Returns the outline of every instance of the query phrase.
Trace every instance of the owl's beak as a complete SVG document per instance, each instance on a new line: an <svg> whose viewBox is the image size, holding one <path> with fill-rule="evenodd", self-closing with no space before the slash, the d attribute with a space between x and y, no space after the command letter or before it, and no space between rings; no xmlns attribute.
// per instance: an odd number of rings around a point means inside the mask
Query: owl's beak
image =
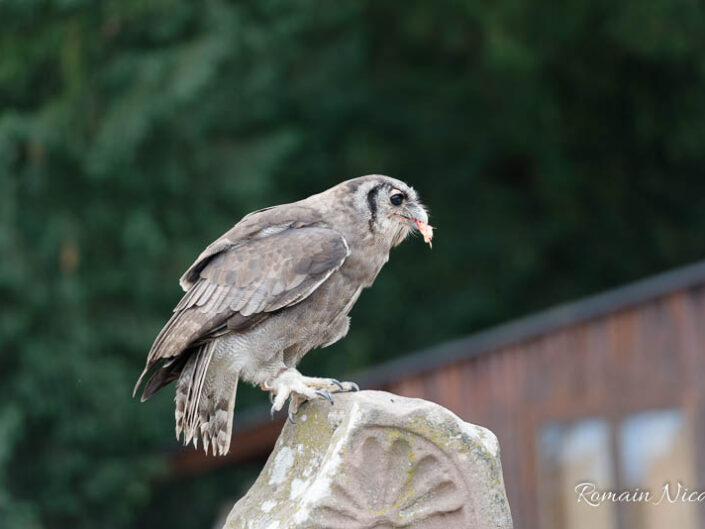
<svg viewBox="0 0 705 529"><path fill-rule="evenodd" d="M418 227L418 224L413 221L418 221L423 224L428 224L428 216L426 210L421 206L412 202L407 205L408 217L410 218L409 222L411 223L414 228Z"/></svg>
<svg viewBox="0 0 705 529"><path fill-rule="evenodd" d="M428 215L425 209L421 205L414 203L409 203L406 208L406 215L398 215L404 218L412 228L417 229L422 235L425 242L432 246L431 241L433 237L433 227L428 224Z"/></svg>

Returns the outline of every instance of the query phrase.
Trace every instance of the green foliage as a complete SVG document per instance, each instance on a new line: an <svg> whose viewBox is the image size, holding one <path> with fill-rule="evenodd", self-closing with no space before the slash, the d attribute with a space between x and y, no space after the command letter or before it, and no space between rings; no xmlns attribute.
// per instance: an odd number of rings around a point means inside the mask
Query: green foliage
<svg viewBox="0 0 705 529"><path fill-rule="evenodd" d="M13 528L202 526L214 517L228 477L200 476L182 487L164 484L173 423L170 391L142 406L128 397L150 344L180 295L176 279L203 247L251 209L301 198L350 177L375 172L396 175L417 187L431 210L438 235L431 253L418 240L403 245L354 311L351 335L328 351L311 353L303 365L311 372L342 374L493 323L705 256L705 84L705 9L695 0L467 2L340 2L261 0L248 2L5 0L0 8L0 526ZM239 410L260 396L252 392L239 396ZM198 503L202 519L196 524L191 503Z"/></svg>

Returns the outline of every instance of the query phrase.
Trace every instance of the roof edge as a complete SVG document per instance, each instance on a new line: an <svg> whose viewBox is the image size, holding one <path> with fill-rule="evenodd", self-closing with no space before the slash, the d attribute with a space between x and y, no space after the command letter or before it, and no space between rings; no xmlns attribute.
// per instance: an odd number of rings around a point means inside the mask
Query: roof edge
<svg viewBox="0 0 705 529"><path fill-rule="evenodd" d="M572 325L619 311L679 290L687 289L705 283L705 260L703 260L636 281L601 293L558 305L472 334L468 336L439 344L384 363L358 373L357 378L365 387L374 387L397 378L400 372L406 375L421 373L458 360L470 358L489 351L541 335L565 326Z"/></svg>

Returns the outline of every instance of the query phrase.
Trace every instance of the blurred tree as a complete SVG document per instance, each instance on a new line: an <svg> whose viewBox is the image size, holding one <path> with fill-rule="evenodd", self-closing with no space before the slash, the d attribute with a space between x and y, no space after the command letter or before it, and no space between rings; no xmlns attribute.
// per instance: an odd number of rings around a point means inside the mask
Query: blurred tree
<svg viewBox="0 0 705 529"><path fill-rule="evenodd" d="M22 528L156 527L194 527L190 498L197 497L202 526L224 496L221 477L203 476L179 487L165 485L166 467L162 447L171 447L172 405L169 391L142 407L128 397L149 345L180 295L175 280L203 247L251 209L305 197L350 177L373 172L395 175L415 185L426 199L438 230L433 252L414 242L399 248L373 289L361 297L350 336L327 352L308 355L305 370L331 374L352 370L543 307L705 256L705 83L705 7L691 0L545 2L377 1L341 2L264 0L240 2L33 0L6 0L0 4L0 526ZM239 395L238 410L260 395ZM423 299L425 311L403 311Z"/></svg>

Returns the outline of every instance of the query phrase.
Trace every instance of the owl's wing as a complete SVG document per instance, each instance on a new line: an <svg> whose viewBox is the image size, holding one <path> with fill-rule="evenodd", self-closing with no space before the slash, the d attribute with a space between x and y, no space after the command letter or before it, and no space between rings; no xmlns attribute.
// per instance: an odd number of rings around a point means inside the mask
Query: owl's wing
<svg viewBox="0 0 705 529"><path fill-rule="evenodd" d="M221 243L222 249L210 252L204 259L203 253L186 274L188 290L174 310L173 316L158 335L148 355L146 366L135 387L135 391L148 371L161 360L178 364L181 353L196 343L206 341L228 329L239 330L264 319L268 314L300 302L311 294L343 264L350 251L345 238L335 230L317 226L274 228L258 237L235 242ZM159 387L171 381L166 379Z"/></svg>
<svg viewBox="0 0 705 529"><path fill-rule="evenodd" d="M258 210L248 214L232 228L208 246L198 257L180 279L180 284L184 291L188 291L199 279L201 270L216 256L229 249L248 241L263 238L288 230L321 225L324 221L319 211L306 206L299 202L269 207Z"/></svg>

